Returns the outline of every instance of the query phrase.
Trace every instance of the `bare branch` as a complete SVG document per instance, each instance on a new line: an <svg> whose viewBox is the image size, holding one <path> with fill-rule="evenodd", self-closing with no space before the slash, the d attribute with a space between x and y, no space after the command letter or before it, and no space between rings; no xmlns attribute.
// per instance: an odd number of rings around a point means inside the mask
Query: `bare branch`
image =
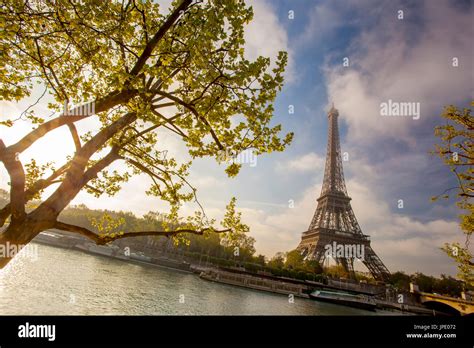
<svg viewBox="0 0 474 348"><path fill-rule="evenodd" d="M43 92L38 98L35 102L30 105L21 113L19 117L20 119L25 115L27 115L28 111L32 108L38 104L45 95L47 91L47 87L46 87Z"/></svg>

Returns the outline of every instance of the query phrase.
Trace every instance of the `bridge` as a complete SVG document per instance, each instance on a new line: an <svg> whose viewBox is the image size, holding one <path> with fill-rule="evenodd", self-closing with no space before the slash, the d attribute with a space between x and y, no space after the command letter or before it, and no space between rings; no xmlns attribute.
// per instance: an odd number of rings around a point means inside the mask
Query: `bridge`
<svg viewBox="0 0 474 348"><path fill-rule="evenodd" d="M417 291L412 292L418 295L421 303L427 307L454 314L467 315L472 315L474 312L474 302L466 300L459 298L455 298L447 296Z"/></svg>

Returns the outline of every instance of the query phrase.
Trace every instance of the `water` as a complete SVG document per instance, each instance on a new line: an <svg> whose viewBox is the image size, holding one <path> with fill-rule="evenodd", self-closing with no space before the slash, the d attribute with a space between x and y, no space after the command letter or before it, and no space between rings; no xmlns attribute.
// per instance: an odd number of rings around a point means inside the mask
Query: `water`
<svg viewBox="0 0 474 348"><path fill-rule="evenodd" d="M19 254L5 269L0 270L0 315L369 315L373 313L367 311L304 299L295 298L293 303L289 303L287 296L251 290L202 280L197 275L163 268L135 264L100 256L89 255L79 251L62 249L44 245L34 244L38 251L37 260Z"/></svg>

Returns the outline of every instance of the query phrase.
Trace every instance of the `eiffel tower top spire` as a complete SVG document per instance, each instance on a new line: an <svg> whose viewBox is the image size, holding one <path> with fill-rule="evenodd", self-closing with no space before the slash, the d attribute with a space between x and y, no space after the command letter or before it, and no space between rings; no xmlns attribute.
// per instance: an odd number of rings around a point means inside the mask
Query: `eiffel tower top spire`
<svg viewBox="0 0 474 348"><path fill-rule="evenodd" d="M328 113L328 137L327 152L323 184L321 194L321 196L328 194L342 195L347 196L347 191L344 180L339 136L338 123L338 118L339 114L337 110L332 102L332 106Z"/></svg>

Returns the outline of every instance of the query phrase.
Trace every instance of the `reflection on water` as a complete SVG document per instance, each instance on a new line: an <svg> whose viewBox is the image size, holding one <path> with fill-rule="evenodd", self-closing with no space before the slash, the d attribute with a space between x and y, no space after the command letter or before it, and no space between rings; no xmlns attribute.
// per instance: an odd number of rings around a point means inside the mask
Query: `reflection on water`
<svg viewBox="0 0 474 348"><path fill-rule="evenodd" d="M4 269L0 271L0 314L5 315L177 315L359 315L369 315L374 313L305 299L295 298L294 303L289 303L287 296L256 291L205 281L193 274L144 265L134 264L99 256L88 255L79 251L62 249L38 244L38 256L36 260L20 255Z"/></svg>

